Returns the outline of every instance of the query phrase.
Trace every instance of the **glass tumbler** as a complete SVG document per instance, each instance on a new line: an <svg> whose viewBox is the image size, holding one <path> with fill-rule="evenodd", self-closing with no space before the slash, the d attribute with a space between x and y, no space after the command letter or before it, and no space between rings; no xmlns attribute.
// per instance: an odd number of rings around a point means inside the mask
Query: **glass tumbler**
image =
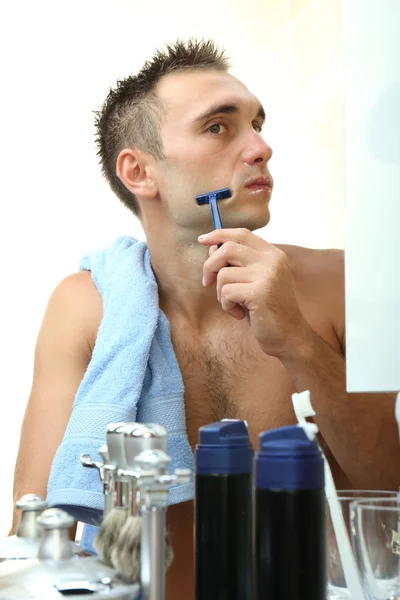
<svg viewBox="0 0 400 600"><path fill-rule="evenodd" d="M400 600L400 498L381 498L357 500L350 504L350 515L352 539L355 556L362 579L363 584L368 600Z"/></svg>
<svg viewBox="0 0 400 600"><path fill-rule="evenodd" d="M347 588L344 573L330 511L328 496L326 504L326 548L327 570L327 600L341 600L350 599L351 595ZM350 504L357 500L367 500L377 498L390 499L392 498L397 499L397 492L393 491L373 490L337 490L338 500L342 509L344 519L349 535L351 541L352 537L350 527Z"/></svg>

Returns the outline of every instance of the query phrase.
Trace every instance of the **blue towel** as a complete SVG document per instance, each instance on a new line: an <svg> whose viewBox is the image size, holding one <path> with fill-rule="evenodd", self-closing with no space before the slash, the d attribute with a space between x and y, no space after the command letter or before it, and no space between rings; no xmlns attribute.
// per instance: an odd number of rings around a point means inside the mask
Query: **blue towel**
<svg viewBox="0 0 400 600"><path fill-rule="evenodd" d="M96 526L100 524L103 508L103 496L97 471L80 466L80 455L85 452L101 462L98 450L104 444L106 425L112 422L154 422L164 425L169 433L168 452L172 459L171 469L182 467L194 469L193 454L187 438L184 403L184 385L172 344L168 320L159 308L157 283L151 268L149 252L146 243L128 237L120 237L107 249L92 252L82 258L79 269L91 271L92 279L103 300L103 317L98 333L92 357L76 395L71 416L62 441L54 458L49 479L47 501L50 506L62 507L79 521ZM171 487L168 500L170 505L193 498L193 483ZM84 535L92 540L95 532L94 528L88 528ZM85 545L90 549L91 542Z"/></svg>

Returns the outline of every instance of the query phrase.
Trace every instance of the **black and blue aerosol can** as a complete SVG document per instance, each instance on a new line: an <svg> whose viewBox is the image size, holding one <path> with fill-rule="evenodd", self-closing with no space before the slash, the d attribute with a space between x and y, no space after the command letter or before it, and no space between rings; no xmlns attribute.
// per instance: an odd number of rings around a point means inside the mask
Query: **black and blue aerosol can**
<svg viewBox="0 0 400 600"><path fill-rule="evenodd" d="M253 524L252 498L253 482L252 478L254 454L249 436L246 422L238 420L224 420L199 428L199 438L195 453L195 600L253 600L252 528Z"/></svg>
<svg viewBox="0 0 400 600"><path fill-rule="evenodd" d="M262 433L259 437L259 449L255 461L255 574L256 600L326 600L325 529L324 460L316 439L312 424L305 423L304 427L298 425L280 428Z"/></svg>

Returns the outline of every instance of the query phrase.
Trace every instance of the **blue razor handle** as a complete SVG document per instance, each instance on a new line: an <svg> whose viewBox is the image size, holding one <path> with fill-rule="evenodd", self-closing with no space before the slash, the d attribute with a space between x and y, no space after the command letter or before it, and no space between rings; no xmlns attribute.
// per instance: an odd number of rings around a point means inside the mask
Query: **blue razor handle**
<svg viewBox="0 0 400 600"><path fill-rule="evenodd" d="M210 203L211 212L213 223L215 229L222 229L222 224L217 204L217 198L215 194L211 194L210 196L209 205Z"/></svg>
<svg viewBox="0 0 400 600"><path fill-rule="evenodd" d="M206 204L210 205L213 224L215 229L223 229L222 224L217 204L218 200L228 198L232 195L228 187L224 189L196 196L196 200L198 205ZM221 244L217 247L219 247L223 244Z"/></svg>

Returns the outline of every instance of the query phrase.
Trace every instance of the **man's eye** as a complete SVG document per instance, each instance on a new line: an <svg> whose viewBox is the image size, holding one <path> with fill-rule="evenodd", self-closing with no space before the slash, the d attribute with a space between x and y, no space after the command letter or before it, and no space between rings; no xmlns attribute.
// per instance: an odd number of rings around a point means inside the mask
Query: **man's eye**
<svg viewBox="0 0 400 600"><path fill-rule="evenodd" d="M217 134L221 133L221 129L225 127L222 123L216 123L212 125L206 130L213 134Z"/></svg>
<svg viewBox="0 0 400 600"><path fill-rule="evenodd" d="M260 133L262 132L262 126L258 124L254 124L254 129Z"/></svg>

